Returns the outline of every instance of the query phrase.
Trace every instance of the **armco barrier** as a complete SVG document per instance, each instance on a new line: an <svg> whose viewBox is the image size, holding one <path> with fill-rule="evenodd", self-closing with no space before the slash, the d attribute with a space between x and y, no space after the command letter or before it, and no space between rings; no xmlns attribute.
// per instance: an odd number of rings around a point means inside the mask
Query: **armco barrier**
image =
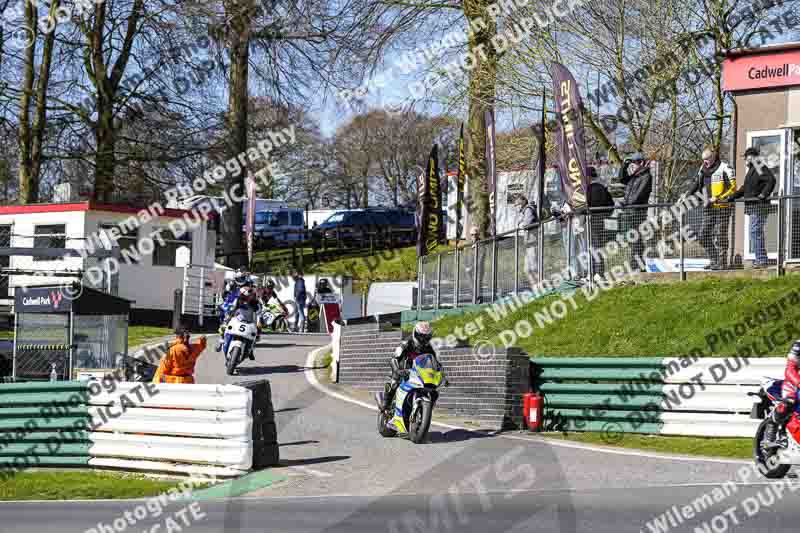
<svg viewBox="0 0 800 533"><path fill-rule="evenodd" d="M758 421L748 417L754 401L746 392L758 391L758 386L766 377L781 378L784 374L785 358L752 358L733 356L722 358L611 358L587 357L531 358L532 385L545 396L545 429L550 430L628 432L676 435L749 437L754 434Z"/></svg>
<svg viewBox="0 0 800 533"><path fill-rule="evenodd" d="M56 467L79 467L89 465L91 442L88 427L89 415L86 403L87 388L85 383L66 382L62 383L21 384L17 383L0 385L0 451L0 480L26 468L51 466Z"/></svg>
<svg viewBox="0 0 800 533"><path fill-rule="evenodd" d="M237 476L250 470L278 464L278 445L269 382L255 381L239 385L211 385L115 383L106 390L97 382L19 383L0 385L0 461L5 475L33 466L84 466L152 472L163 472L225 477Z"/></svg>

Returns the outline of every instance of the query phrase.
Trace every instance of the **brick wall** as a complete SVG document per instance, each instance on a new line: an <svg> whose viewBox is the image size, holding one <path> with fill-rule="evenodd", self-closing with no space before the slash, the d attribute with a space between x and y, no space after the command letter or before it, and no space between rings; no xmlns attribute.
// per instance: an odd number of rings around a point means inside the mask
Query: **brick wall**
<svg viewBox="0 0 800 533"><path fill-rule="evenodd" d="M491 358L486 359L477 356L471 347L443 349L438 355L450 382L450 388L440 387L440 399L435 409L452 414L479 420L483 425L499 429L523 428L522 395L530 389L529 357L515 350L501 350ZM390 375L390 359L403 338L402 331L381 331L375 323L342 327L338 379L340 384L366 389L372 392L383 390L383 385Z"/></svg>

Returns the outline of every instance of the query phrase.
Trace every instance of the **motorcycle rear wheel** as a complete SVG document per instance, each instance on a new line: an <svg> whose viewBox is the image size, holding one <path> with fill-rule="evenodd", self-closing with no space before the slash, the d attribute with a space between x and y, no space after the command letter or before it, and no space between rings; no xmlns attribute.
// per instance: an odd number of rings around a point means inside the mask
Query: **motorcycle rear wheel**
<svg viewBox="0 0 800 533"><path fill-rule="evenodd" d="M758 427L754 440L754 459L759 472L767 478L772 479L777 479L785 477L792 465L776 463L777 455L775 451L770 452L763 450L761 445L763 440L767 425L773 422L767 417Z"/></svg>
<svg viewBox="0 0 800 533"><path fill-rule="evenodd" d="M411 420L409 422L409 439L416 444L422 443L427 435L430 427L432 414L432 405L430 401L422 401L421 404L412 414Z"/></svg>
<svg viewBox="0 0 800 533"><path fill-rule="evenodd" d="M390 429L387 425L390 419L383 411L379 411L378 416L378 430L380 435L387 438L396 436L397 431Z"/></svg>
<svg viewBox="0 0 800 533"><path fill-rule="evenodd" d="M281 317L280 317L275 320L274 327L274 331L279 332L284 332L288 331L288 325L285 318Z"/></svg>
<svg viewBox="0 0 800 533"><path fill-rule="evenodd" d="M239 346L234 346L229 349L229 351L226 368L228 375L234 375L235 370L239 362L241 350Z"/></svg>

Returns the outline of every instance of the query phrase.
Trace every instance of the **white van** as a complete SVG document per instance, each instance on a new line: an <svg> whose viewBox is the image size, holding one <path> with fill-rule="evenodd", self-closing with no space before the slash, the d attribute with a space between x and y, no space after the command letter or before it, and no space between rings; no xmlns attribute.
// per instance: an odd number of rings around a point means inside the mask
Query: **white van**
<svg viewBox="0 0 800 533"><path fill-rule="evenodd" d="M303 240L305 227L304 208L273 208L256 212L254 223L254 236L260 242L273 243L279 245Z"/></svg>

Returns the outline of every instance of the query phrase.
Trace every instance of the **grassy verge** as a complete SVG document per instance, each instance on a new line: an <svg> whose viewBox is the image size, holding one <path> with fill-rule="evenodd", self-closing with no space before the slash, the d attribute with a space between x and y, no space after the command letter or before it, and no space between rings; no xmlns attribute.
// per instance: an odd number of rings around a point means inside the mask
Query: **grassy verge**
<svg viewBox="0 0 800 533"><path fill-rule="evenodd" d="M128 329L128 344L130 348L144 344L150 341L159 339L159 338L173 334L173 330L170 328L145 326L130 326Z"/></svg>
<svg viewBox="0 0 800 533"><path fill-rule="evenodd" d="M333 357L332 353L332 349L328 349L328 350L319 355L317 359L316 366L319 368L328 368L331 366Z"/></svg>
<svg viewBox="0 0 800 533"><path fill-rule="evenodd" d="M139 475L81 471L28 471L19 473L0 483L0 501L15 500L59 500L76 499L81 500L104 499L123 499L147 497L163 493L174 487L178 487L179 482L151 479Z"/></svg>
<svg viewBox="0 0 800 533"><path fill-rule="evenodd" d="M695 348L703 350L702 356L735 356L740 348L756 342L766 347L761 338L780 328L783 337L800 323L800 287L798 275L792 274L785 277L766 280L737 279L725 280L712 279L668 284L653 284L617 287L609 291L602 291L590 302L581 289L574 294L575 307L566 300L566 314L550 323L544 320L537 322L535 313L549 312L552 303L560 297L555 295L535 300L497 320L486 312L444 317L434 323L435 335L443 339L477 318L482 317L483 329L466 336L471 344L481 340L491 340L498 348L504 345L501 333L527 320L534 331L528 336L504 336L511 344L534 356L668 356L688 354ZM706 339L720 328L729 330L760 312L769 319L753 328L748 327L743 334L728 342L718 341L713 348ZM769 355L785 355L791 340L770 350ZM788 296L783 305L778 305L779 300Z"/></svg>
<svg viewBox="0 0 800 533"><path fill-rule="evenodd" d="M691 437L629 434L616 435L612 440L607 434L593 432L581 433L540 433L544 437L559 440L566 440L584 443L654 451L664 453L699 456L740 459L751 459L753 451L753 439L746 438Z"/></svg>

